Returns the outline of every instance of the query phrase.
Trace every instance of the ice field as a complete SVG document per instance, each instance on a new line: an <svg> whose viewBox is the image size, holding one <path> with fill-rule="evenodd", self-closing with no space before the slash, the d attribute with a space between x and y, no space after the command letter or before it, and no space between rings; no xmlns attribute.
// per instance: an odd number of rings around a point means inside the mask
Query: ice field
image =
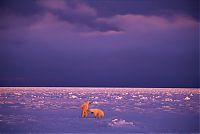
<svg viewBox="0 0 200 134"><path fill-rule="evenodd" d="M147 133L145 132L160 133L199 133L199 116L200 112L199 95L200 94L199 89L185 88L108 88L92 88L48 87L0 87L0 133L38 133L36 132L45 133L43 132L50 133L135 133L140 132ZM81 118L81 109L80 105L90 99L92 103L88 108L99 108L105 111L105 117L102 119L96 119L91 115L87 118Z"/></svg>

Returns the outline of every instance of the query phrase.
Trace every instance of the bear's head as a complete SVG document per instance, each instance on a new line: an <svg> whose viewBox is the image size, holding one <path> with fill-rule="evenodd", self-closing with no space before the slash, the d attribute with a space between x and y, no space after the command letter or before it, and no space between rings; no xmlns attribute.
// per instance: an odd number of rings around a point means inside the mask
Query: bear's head
<svg viewBox="0 0 200 134"><path fill-rule="evenodd" d="M87 104L91 104L91 101L89 100L88 99Z"/></svg>

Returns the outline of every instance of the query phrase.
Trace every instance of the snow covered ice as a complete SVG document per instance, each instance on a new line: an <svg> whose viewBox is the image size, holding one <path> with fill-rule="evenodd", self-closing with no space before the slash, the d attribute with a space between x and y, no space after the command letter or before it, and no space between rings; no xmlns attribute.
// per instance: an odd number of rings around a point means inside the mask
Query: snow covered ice
<svg viewBox="0 0 200 134"><path fill-rule="evenodd" d="M109 123L108 124L109 126L116 127L124 127L133 126L134 125L133 122L128 122L124 120L120 119L114 119Z"/></svg>
<svg viewBox="0 0 200 134"><path fill-rule="evenodd" d="M80 88L54 87L19 87L15 88L1 87L0 90L0 132L3 133L67 133L138 133L144 133L148 132L155 133L199 133L199 115L200 111L199 102L199 89L179 88L181 89L169 88L160 89L154 88L86 88L78 87ZM89 108L99 108L104 110L106 116L102 119L94 119L91 114L88 118L81 118L81 110L80 105L87 100L91 100L92 102L89 106Z"/></svg>

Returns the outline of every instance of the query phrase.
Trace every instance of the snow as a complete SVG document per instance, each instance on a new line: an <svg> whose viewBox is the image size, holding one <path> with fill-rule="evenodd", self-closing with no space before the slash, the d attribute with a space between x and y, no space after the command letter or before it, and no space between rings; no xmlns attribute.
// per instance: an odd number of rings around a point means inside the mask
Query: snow
<svg viewBox="0 0 200 134"><path fill-rule="evenodd" d="M191 99L187 96L188 97L186 97L183 99L187 101Z"/></svg>
<svg viewBox="0 0 200 134"><path fill-rule="evenodd" d="M109 126L116 127L127 127L134 126L133 122L129 122L122 119L113 119L112 121L108 123Z"/></svg>
<svg viewBox="0 0 200 134"><path fill-rule="evenodd" d="M98 104L100 102L95 101L91 103L95 104Z"/></svg>
<svg viewBox="0 0 200 134"><path fill-rule="evenodd" d="M124 97L120 96L115 97L116 100L120 100Z"/></svg>
<svg viewBox="0 0 200 134"><path fill-rule="evenodd" d="M174 100L170 98L165 98L164 101L171 102Z"/></svg>
<svg viewBox="0 0 200 134"><path fill-rule="evenodd" d="M1 87L0 90L0 133L83 133L150 133L148 132L157 133L199 133L199 126L198 128L200 110L199 105L199 94L198 90L180 88L182 89L157 89L119 88L68 88L64 87L57 88L53 87L51 88L45 87L41 88L37 87L31 87L5 88ZM105 113L105 117L102 119L94 119L91 113L88 118L81 118L81 104L91 99L91 103L88 108L101 108Z"/></svg>
<svg viewBox="0 0 200 134"><path fill-rule="evenodd" d="M78 97L74 95L73 95L68 98L77 99Z"/></svg>

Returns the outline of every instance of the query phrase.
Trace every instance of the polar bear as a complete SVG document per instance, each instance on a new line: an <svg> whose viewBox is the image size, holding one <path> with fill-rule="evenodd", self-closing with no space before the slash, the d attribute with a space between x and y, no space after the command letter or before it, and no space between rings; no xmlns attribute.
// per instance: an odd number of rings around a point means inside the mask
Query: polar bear
<svg viewBox="0 0 200 134"><path fill-rule="evenodd" d="M86 118L88 115L88 105L92 103L91 102L89 99L88 101L84 103L81 105L82 111L82 118Z"/></svg>
<svg viewBox="0 0 200 134"><path fill-rule="evenodd" d="M95 119L98 115L99 118L103 118L104 116L104 111L100 109L94 108L96 109L89 109L88 111L89 113L93 113Z"/></svg>

